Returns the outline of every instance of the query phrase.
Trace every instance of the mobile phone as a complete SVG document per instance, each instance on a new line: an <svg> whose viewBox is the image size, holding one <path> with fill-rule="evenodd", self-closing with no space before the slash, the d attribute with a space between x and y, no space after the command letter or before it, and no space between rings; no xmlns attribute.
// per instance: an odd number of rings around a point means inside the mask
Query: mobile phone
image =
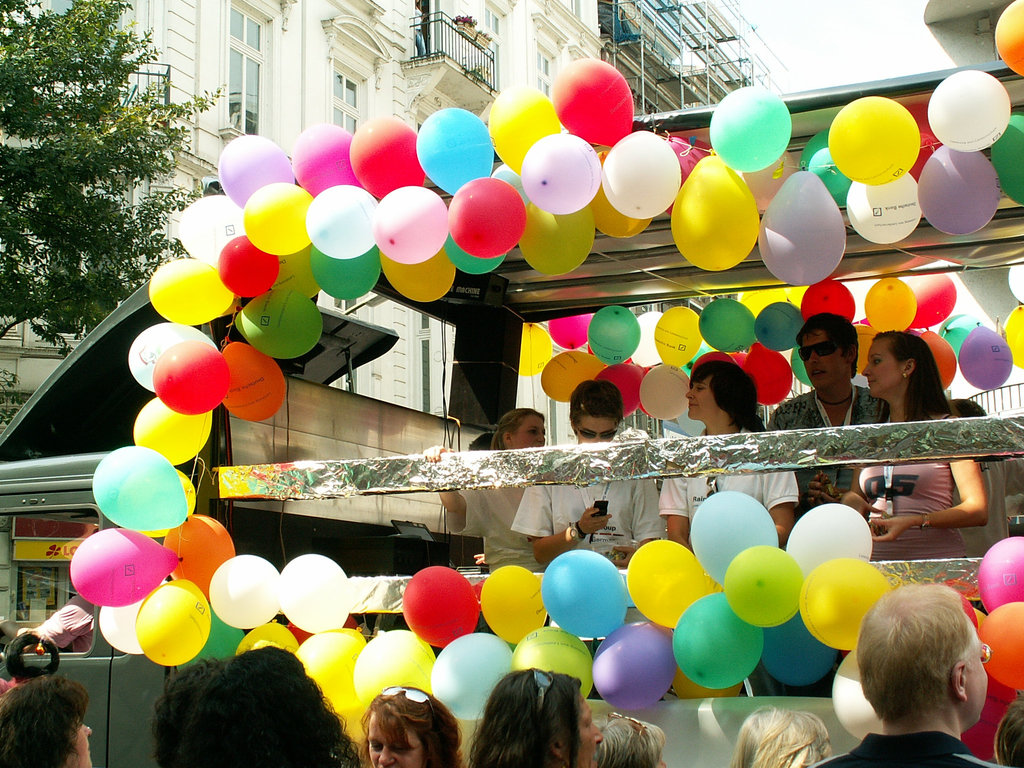
<svg viewBox="0 0 1024 768"><path fill-rule="evenodd" d="M598 499L600 500L595 500L593 506L597 508L598 511L593 515L594 517L605 516L608 514L608 499Z"/></svg>

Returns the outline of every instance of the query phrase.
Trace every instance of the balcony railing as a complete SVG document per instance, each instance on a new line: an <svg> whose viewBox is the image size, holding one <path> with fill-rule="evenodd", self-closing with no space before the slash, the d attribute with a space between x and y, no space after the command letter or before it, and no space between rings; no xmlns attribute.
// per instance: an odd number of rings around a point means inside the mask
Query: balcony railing
<svg viewBox="0 0 1024 768"><path fill-rule="evenodd" d="M154 88L162 99L164 105L170 104L170 64L150 64L145 68L132 74L129 79L122 104L127 105L140 95Z"/></svg>
<svg viewBox="0 0 1024 768"><path fill-rule="evenodd" d="M415 43L413 61L422 61L445 57L462 67L466 75L493 91L496 84L495 61L493 52L489 50L490 38L487 33L472 26L458 25L444 12L439 11L412 18L411 22Z"/></svg>
<svg viewBox="0 0 1024 768"><path fill-rule="evenodd" d="M1024 412L1024 387L1020 384L1010 384L991 390L981 392L970 398L982 406L990 416L999 415L1016 415Z"/></svg>

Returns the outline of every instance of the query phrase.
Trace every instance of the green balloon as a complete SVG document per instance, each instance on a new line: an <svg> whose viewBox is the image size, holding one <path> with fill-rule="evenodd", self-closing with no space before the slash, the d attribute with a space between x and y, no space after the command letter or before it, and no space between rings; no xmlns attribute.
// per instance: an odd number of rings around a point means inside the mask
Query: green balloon
<svg viewBox="0 0 1024 768"><path fill-rule="evenodd" d="M595 313L588 327L588 340L591 350L598 359L609 365L626 362L636 350L640 342L641 328L635 315L629 310L620 306L607 306Z"/></svg>
<svg viewBox="0 0 1024 768"><path fill-rule="evenodd" d="M734 299L718 298L707 305L700 314L699 327L702 338L715 349L725 352L739 351L748 348L756 339L754 327L755 319L750 309Z"/></svg>
<svg viewBox="0 0 1024 768"><path fill-rule="evenodd" d="M313 276L324 292L336 299L353 300L362 297L374 288L381 274L381 261L378 247L374 246L364 254L350 259L337 259L326 255L313 246L311 251L310 262Z"/></svg>
<svg viewBox="0 0 1024 768"><path fill-rule="evenodd" d="M814 135L807 143L801 153L800 160L800 170L810 170L810 160L819 150L828 148L828 137L829 131L826 129Z"/></svg>
<svg viewBox="0 0 1024 768"><path fill-rule="evenodd" d="M939 332L943 339L947 341L953 349L957 356L959 356L961 346L971 331L984 324L975 317L964 314L957 314L947 319L940 327Z"/></svg>
<svg viewBox="0 0 1024 768"><path fill-rule="evenodd" d="M224 623L211 609L211 627L208 640L196 657L181 666L186 667L206 659L228 658L234 656L238 645L244 636L243 630L232 627Z"/></svg>
<svg viewBox="0 0 1024 768"><path fill-rule="evenodd" d="M822 181L838 206L845 207L849 190L852 183L850 179L840 172L833 161L830 151L827 147L817 151L809 160L808 170L818 176Z"/></svg>
<svg viewBox="0 0 1024 768"><path fill-rule="evenodd" d="M737 172L752 172L765 168L780 158L788 146L792 133L792 119L788 108L779 96L760 86L749 86L730 92L715 108L710 122L709 133L712 146L726 164Z"/></svg>
<svg viewBox="0 0 1024 768"><path fill-rule="evenodd" d="M490 258L480 258L467 253L456 244L450 234L444 246L444 250L449 259L456 268L465 273L476 275L489 273L502 263L506 257L505 254Z"/></svg>
<svg viewBox="0 0 1024 768"><path fill-rule="evenodd" d="M313 301L295 290L287 289L275 289L256 297L249 302L236 317L236 326L247 342L260 352L278 359L289 359L298 357L310 351L318 342L323 329L322 315Z"/></svg>
<svg viewBox="0 0 1024 768"><path fill-rule="evenodd" d="M714 351L708 344L702 341L697 351L688 363L681 368L688 378L692 373L693 366L702 356L710 352Z"/></svg>
<svg viewBox="0 0 1024 768"><path fill-rule="evenodd" d="M790 362L795 377L807 386L812 386L803 361L799 356L797 348L794 348L790 355Z"/></svg>
<svg viewBox="0 0 1024 768"><path fill-rule="evenodd" d="M1016 113L1011 115L1010 120L1005 132L991 147L991 160L996 171L1001 188L1010 198L1019 203L1024 203L1024 165L1019 161L1024 154L1024 114Z"/></svg>
<svg viewBox="0 0 1024 768"><path fill-rule="evenodd" d="M730 607L724 593L714 593L703 597L691 604L682 615L673 634L673 652L679 668L692 681L707 688L717 689L726 688L741 682L755 669L762 653L764 641L764 631L741 620Z"/></svg>

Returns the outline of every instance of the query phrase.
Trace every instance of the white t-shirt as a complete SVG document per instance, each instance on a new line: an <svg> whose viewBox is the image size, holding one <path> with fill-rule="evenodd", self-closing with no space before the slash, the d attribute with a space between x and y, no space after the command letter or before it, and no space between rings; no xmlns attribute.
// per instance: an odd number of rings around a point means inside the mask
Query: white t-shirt
<svg viewBox="0 0 1024 768"><path fill-rule="evenodd" d="M512 531L511 527L525 489L517 488L497 488L460 491L465 500L467 523L462 535L483 537L486 560L491 572L505 565L518 565L533 571L537 570L538 564L534 557L532 545L523 534Z"/></svg>
<svg viewBox="0 0 1024 768"><path fill-rule="evenodd" d="M716 491L737 491L753 497L768 509L785 502L797 502L799 497L798 487L794 473L790 472L726 475L713 475L665 479L659 502L659 511L662 516L681 515L692 519L698 507L708 496L709 482L714 481Z"/></svg>

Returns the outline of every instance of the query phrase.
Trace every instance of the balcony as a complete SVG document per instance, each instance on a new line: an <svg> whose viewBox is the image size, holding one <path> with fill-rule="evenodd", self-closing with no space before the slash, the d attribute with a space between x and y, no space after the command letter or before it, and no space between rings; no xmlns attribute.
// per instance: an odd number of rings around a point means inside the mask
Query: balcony
<svg viewBox="0 0 1024 768"><path fill-rule="evenodd" d="M165 106L170 104L170 65L154 63L147 66L142 70L134 72L130 75L123 100L125 107L142 94L153 91Z"/></svg>
<svg viewBox="0 0 1024 768"><path fill-rule="evenodd" d="M479 114L493 100L496 94L496 71L494 53L489 49L490 39L486 33L471 26L457 24L446 14L440 11L413 18L411 23L415 44L413 57L402 64L406 74L419 88L420 96L436 92L462 108ZM414 75L422 75L418 82Z"/></svg>

